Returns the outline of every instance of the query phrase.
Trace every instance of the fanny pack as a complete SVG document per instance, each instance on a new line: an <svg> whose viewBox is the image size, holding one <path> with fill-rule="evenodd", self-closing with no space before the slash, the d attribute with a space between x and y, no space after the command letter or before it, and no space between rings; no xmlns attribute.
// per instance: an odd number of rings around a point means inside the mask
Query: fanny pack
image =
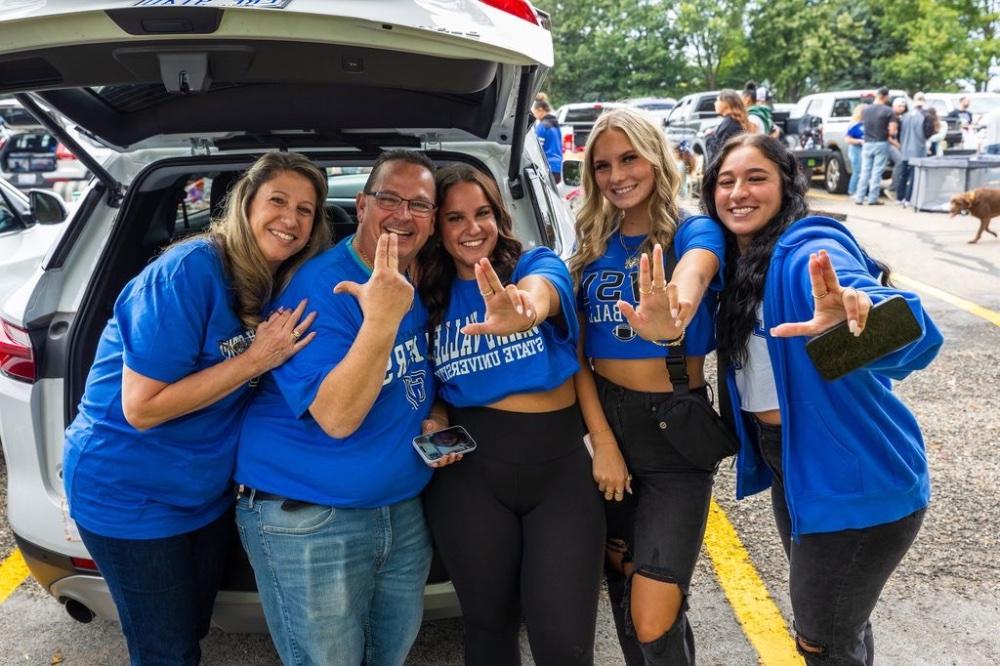
<svg viewBox="0 0 1000 666"><path fill-rule="evenodd" d="M683 344L669 348L665 364L673 387L672 397L660 404L655 414L660 423L661 432L673 448L697 468L707 471L715 471L722 459L737 453L739 446L738 440L725 424L708 399L699 394L690 392Z"/></svg>
<svg viewBox="0 0 1000 666"><path fill-rule="evenodd" d="M739 441L725 424L708 399L699 394L690 392L685 356L685 345L683 339L679 345L667 348L666 368L674 389L671 397L660 405L655 413L661 432L673 448L688 460L693 466L706 471L715 471L721 460L736 453L739 448ZM672 246L665 254L665 275L669 282L677 262Z"/></svg>

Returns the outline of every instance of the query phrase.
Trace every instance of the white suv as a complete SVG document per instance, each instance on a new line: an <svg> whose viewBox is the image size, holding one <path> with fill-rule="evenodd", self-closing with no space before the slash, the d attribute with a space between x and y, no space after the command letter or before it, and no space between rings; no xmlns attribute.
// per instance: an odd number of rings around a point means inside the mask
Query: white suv
<svg viewBox="0 0 1000 666"><path fill-rule="evenodd" d="M161 7L157 0L83 3L52 1L0 12L0 93L16 93L27 108L44 106L67 117L91 137L117 150L105 163L87 161L95 176L43 266L0 308L0 427L8 471L8 520L34 577L78 619L117 617L108 592L66 512L61 467L64 428L74 417L100 334L120 289L170 242L203 229L234 177L267 149L290 149L305 153L332 175L330 211L337 237L353 230L353 196L364 179L357 177L383 149L401 147L423 150L437 164L463 160L493 174L510 208L518 235L528 246L548 245L566 257L574 245L571 215L558 196L530 125L530 104L553 60L547 17L523 0L489 0L458 5L411 0L390 0L377 3L316 0L199 0L196 6ZM265 630L251 572L239 547L216 605L215 624L228 631ZM439 568L432 571L425 598L428 618L458 612L453 588ZM54 121L45 124L62 141L73 141Z"/></svg>

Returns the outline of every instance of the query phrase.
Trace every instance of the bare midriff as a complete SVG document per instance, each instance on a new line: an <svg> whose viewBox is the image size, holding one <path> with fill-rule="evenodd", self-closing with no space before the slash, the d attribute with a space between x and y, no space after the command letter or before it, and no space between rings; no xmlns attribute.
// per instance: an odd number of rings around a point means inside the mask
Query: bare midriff
<svg viewBox="0 0 1000 666"><path fill-rule="evenodd" d="M513 394L489 405L490 408L512 412L529 413L541 413L555 411L569 407L577 401L572 377L561 385L554 389L548 391Z"/></svg>
<svg viewBox="0 0 1000 666"><path fill-rule="evenodd" d="M634 359L597 359L592 360L594 372L617 385L634 391L645 392L672 392L673 388L668 376L664 359L660 358ZM704 357L687 357L686 362L690 388L705 386L704 371Z"/></svg>
<svg viewBox="0 0 1000 666"><path fill-rule="evenodd" d="M776 410L767 410L754 413L755 418L766 424L773 425L781 425L781 417L780 410L774 409Z"/></svg>

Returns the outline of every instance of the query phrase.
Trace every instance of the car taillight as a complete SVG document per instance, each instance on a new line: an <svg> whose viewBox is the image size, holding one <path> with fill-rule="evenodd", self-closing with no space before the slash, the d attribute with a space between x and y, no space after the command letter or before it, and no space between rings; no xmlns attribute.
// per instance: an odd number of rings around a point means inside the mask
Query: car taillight
<svg viewBox="0 0 1000 666"><path fill-rule="evenodd" d="M79 557L71 557L70 559L73 566L78 569L97 572L98 568L96 564L93 560Z"/></svg>
<svg viewBox="0 0 1000 666"><path fill-rule="evenodd" d="M525 0L480 0L485 4L515 16L536 25L540 25L537 14L531 4Z"/></svg>
<svg viewBox="0 0 1000 666"><path fill-rule="evenodd" d="M73 160L77 159L75 155L64 145L62 143L58 143L56 150L56 158L59 160Z"/></svg>
<svg viewBox="0 0 1000 666"><path fill-rule="evenodd" d="M0 150L4 147L7 142L7 137L5 136L0 136Z"/></svg>
<svg viewBox="0 0 1000 666"><path fill-rule="evenodd" d="M568 134L563 137L563 152L575 152L575 142L573 134Z"/></svg>
<svg viewBox="0 0 1000 666"><path fill-rule="evenodd" d="M34 383L36 379L36 369L33 349L28 331L16 326L0 318L0 373L10 377L30 383Z"/></svg>

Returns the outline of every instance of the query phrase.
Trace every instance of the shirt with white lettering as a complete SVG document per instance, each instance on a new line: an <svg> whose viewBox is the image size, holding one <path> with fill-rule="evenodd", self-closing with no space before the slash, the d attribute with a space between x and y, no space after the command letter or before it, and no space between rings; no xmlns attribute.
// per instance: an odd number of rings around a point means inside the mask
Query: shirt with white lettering
<svg viewBox="0 0 1000 666"><path fill-rule="evenodd" d="M560 313L524 332L503 336L462 334L460 329L471 323L485 320L485 303L475 279L466 280L456 279L452 286L449 303L441 322L434 330L431 351L435 376L439 383L439 396L449 404L460 407L489 405L513 394L546 391L560 386L579 369L576 348L579 331L574 305L572 280L563 261L548 248L538 248L522 253L510 281L514 283L529 275L541 275L552 284L560 298Z"/></svg>
<svg viewBox="0 0 1000 666"><path fill-rule="evenodd" d="M427 313L417 294L398 328L386 366L369 368L383 378L380 392L356 431L344 438L331 438L308 411L327 375L343 361L356 340L364 315L354 295L333 293L334 286L343 280L366 283L372 273L354 251L349 238L305 264L272 305L294 308L302 298L309 298L308 310L319 313L310 329L317 337L264 378L259 391L248 408L240 436L235 481L254 488L298 500L343 508L371 508L385 506L417 496L429 480L431 472L412 448L412 439L420 434L421 421L427 416L435 392L427 351Z"/></svg>

